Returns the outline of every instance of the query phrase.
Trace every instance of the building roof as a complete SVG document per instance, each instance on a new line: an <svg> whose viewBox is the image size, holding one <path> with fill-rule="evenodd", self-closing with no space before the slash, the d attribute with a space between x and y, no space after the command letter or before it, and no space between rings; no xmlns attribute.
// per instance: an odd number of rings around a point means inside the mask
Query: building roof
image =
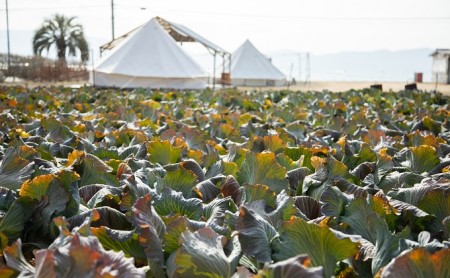
<svg viewBox="0 0 450 278"><path fill-rule="evenodd" d="M437 49L432 53L429 55L432 56L439 55L450 56L450 49Z"/></svg>

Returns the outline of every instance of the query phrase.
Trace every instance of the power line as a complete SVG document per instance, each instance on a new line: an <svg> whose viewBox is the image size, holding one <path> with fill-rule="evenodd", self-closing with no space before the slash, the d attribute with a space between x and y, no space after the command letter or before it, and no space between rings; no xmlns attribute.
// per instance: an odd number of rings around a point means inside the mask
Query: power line
<svg viewBox="0 0 450 278"><path fill-rule="evenodd" d="M270 18L274 19L310 21L445 21L450 20L450 17L442 16L420 17L349 17L345 17L303 16L299 15L297 16L275 15L248 14L242 13L231 13L212 11L206 11L202 12L189 10L174 9L170 9L169 12L175 12L188 14L209 15L226 16L252 18L262 18L266 19ZM95 5L86 5L64 6L38 7L13 8L9 8L10 11L30 11L39 10L77 8L83 8L106 7L110 5L104 4L99 4ZM123 8L147 8L143 6L130 6L122 4L114 4ZM5 9L0 9L2 12Z"/></svg>
<svg viewBox="0 0 450 278"><path fill-rule="evenodd" d="M350 21L404 21L421 20L425 21L444 20L450 20L450 17L393 17L334 17L312 16L301 16L271 15L252 14L232 13L221 12L213 11L203 12L183 10L171 9L170 12L176 12L193 14L206 15L230 16L237 17L242 17L249 18L247 17L260 18L272 18L276 19L299 20L311 20Z"/></svg>
<svg viewBox="0 0 450 278"><path fill-rule="evenodd" d="M86 5L66 6L61 6L41 7L37 7L17 8L9 8L9 11L35 11L46 10L65 9L74 9L81 8L83 9L88 8L103 7L107 7L110 5L105 4L103 5ZM0 11L5 11L5 9L0 9Z"/></svg>

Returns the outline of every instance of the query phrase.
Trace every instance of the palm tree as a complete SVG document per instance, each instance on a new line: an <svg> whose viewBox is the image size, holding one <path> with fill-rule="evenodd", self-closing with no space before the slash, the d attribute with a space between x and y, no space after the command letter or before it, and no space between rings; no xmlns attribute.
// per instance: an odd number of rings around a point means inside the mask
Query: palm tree
<svg viewBox="0 0 450 278"><path fill-rule="evenodd" d="M49 51L52 46L55 46L57 51L58 59L61 63L66 64L66 56L67 50L69 55L73 56L77 56L77 50L79 50L81 54L81 60L84 62L89 59L89 51L88 44L84 36L83 28L80 24L76 24L73 22L77 17L66 17L63 15L56 14L53 18L45 20L40 28L36 30L33 39L33 50L34 54L40 56L44 50Z"/></svg>

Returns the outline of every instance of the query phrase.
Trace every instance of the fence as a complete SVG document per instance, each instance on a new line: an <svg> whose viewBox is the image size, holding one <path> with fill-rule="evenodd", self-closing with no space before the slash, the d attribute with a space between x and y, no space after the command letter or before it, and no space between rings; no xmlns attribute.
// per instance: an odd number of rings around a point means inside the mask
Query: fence
<svg viewBox="0 0 450 278"><path fill-rule="evenodd" d="M9 68L3 63L0 64L0 69L5 77L17 77L24 80L37 82L78 81L87 81L89 77L89 73L85 65L81 64L66 64L56 61L51 61L38 57L32 57L28 58L23 58L19 60L12 60Z"/></svg>

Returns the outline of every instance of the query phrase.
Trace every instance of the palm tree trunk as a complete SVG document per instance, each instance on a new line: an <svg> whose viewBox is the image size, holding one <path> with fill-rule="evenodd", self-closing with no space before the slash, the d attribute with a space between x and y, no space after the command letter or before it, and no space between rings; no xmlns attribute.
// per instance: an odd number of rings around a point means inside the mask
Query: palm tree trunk
<svg viewBox="0 0 450 278"><path fill-rule="evenodd" d="M66 64L66 48L67 46L64 37L59 37L57 41L56 42L56 46L58 54L58 60L60 64L65 66Z"/></svg>

